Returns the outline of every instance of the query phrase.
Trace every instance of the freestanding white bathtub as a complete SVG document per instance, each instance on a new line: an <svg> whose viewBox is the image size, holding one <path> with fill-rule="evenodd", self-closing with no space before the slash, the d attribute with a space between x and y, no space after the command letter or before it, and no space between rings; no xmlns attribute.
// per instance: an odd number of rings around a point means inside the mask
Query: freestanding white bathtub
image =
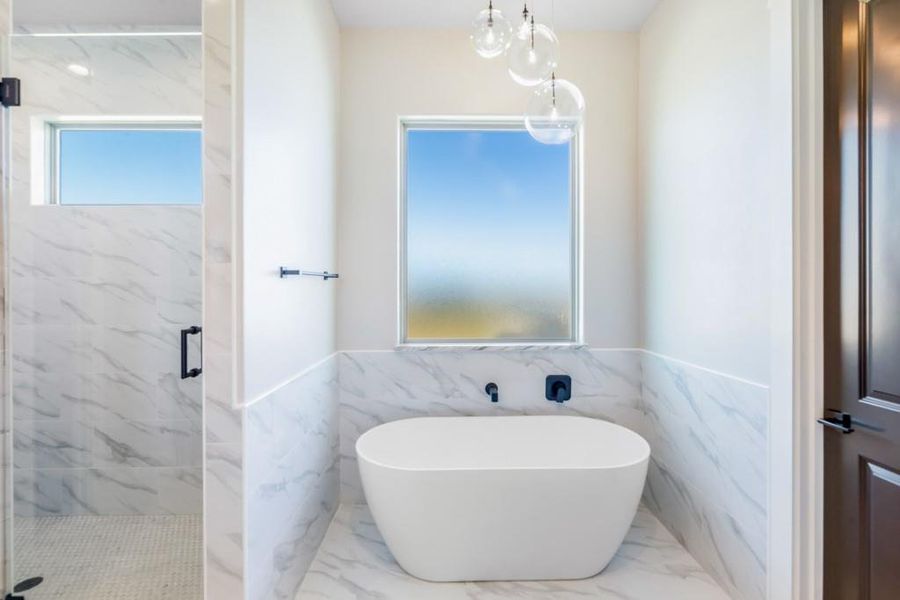
<svg viewBox="0 0 900 600"><path fill-rule="evenodd" d="M358 439L356 447L364 492L377 525L396 560L410 574L429 581L580 579L595 575L605 568L622 542L634 518L645 480L651 448L641 436L623 427L596 419L562 416L419 418L392 422L371 429Z"/></svg>

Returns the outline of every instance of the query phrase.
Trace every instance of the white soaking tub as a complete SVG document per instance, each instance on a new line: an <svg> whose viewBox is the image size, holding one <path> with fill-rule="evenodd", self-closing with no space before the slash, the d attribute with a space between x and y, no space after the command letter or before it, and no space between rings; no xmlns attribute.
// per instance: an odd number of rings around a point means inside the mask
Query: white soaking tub
<svg viewBox="0 0 900 600"><path fill-rule="evenodd" d="M579 579L593 576L605 568L621 544L635 516L646 475L651 448L641 436L621 426L595 419L563 416L524 416L520 417L470 417L418 418L387 423L369 430L358 439L356 446L364 492L376 523L394 557L408 573L429 581L525 580Z"/></svg>

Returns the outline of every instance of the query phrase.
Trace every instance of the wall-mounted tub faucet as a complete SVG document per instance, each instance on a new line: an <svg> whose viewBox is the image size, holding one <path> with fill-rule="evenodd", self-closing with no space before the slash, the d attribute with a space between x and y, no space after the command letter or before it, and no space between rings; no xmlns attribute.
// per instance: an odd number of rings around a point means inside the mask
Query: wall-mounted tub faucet
<svg viewBox="0 0 900 600"><path fill-rule="evenodd" d="M489 395L492 403L498 403L499 399L499 389L496 383L490 382L485 387L485 393Z"/></svg>
<svg viewBox="0 0 900 600"><path fill-rule="evenodd" d="M545 391L545 396L547 400L553 401L561 404L571 399L571 394L572 390L571 383L571 377L566 375L551 375L546 378Z"/></svg>

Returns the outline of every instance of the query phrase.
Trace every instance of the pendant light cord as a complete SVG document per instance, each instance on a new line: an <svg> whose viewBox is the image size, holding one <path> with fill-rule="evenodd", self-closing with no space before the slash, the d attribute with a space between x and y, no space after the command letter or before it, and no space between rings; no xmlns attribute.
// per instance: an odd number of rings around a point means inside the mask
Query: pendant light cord
<svg viewBox="0 0 900 600"><path fill-rule="evenodd" d="M556 88L556 79L555 72L554 72L551 79L552 83L551 85L552 89L552 103L555 108L557 103Z"/></svg>
<svg viewBox="0 0 900 600"><path fill-rule="evenodd" d="M555 14L555 0L551 0L551 27L554 33L558 36L556 33ZM556 105L556 80L555 69L552 73L552 84L553 102L554 108Z"/></svg>

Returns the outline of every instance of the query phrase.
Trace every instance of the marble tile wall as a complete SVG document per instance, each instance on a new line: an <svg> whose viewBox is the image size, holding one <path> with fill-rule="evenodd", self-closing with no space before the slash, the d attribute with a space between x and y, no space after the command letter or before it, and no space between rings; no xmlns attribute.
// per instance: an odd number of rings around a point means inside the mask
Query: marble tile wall
<svg viewBox="0 0 900 600"><path fill-rule="evenodd" d="M733 597L754 600L766 598L768 461L767 442L769 389L765 387L649 353L642 353L643 405L647 423L646 436L652 447L652 456L644 498L645 502L676 537Z"/></svg>
<svg viewBox="0 0 900 600"><path fill-rule="evenodd" d="M200 37L37 37L17 36L12 39L12 66L23 84L23 105L13 112L13 178L16 185L27 181L28 169L19 168L18 161L29 159L28 131L31 116L123 115L127 116L200 115L202 108L201 45ZM84 65L91 73L82 77L67 68L72 64ZM14 190L14 203L18 202L19 194Z"/></svg>
<svg viewBox="0 0 900 600"><path fill-rule="evenodd" d="M154 206L63 207L31 204L32 131L36 117L75 115L200 115L201 108L200 38L182 37L41 38L17 37L12 42L12 68L27 90L23 106L12 112L12 194L10 210L10 302L13 382L15 507L17 515L199 513L202 503L200 381L179 379L179 329L201 322L202 217L200 207ZM77 62L91 72L81 77L66 68Z"/></svg>
<svg viewBox="0 0 900 600"><path fill-rule="evenodd" d="M236 384L235 353L237 333L234 320L236 291L235 260L239 254L234 245L237 177L241 143L232 139L241 132L238 126L237 67L233 58L237 51L236 0L203 0L203 51L204 203L204 385L204 471L205 597L210 600L239 600L245 597L244 564L245 560L243 438L244 411L234 409L233 392Z"/></svg>
<svg viewBox="0 0 900 600"><path fill-rule="evenodd" d="M180 380L180 329L201 322L200 240L201 220L199 207L42 207L49 209L18 216L12 238L10 275L16 514L26 516L73 514L196 514L201 510L201 387L198 379Z"/></svg>
<svg viewBox="0 0 900 600"><path fill-rule="evenodd" d="M324 536L339 503L338 359L335 355L284 387L246 408L244 438L246 563L246 586L257 600L293 600Z"/></svg>

